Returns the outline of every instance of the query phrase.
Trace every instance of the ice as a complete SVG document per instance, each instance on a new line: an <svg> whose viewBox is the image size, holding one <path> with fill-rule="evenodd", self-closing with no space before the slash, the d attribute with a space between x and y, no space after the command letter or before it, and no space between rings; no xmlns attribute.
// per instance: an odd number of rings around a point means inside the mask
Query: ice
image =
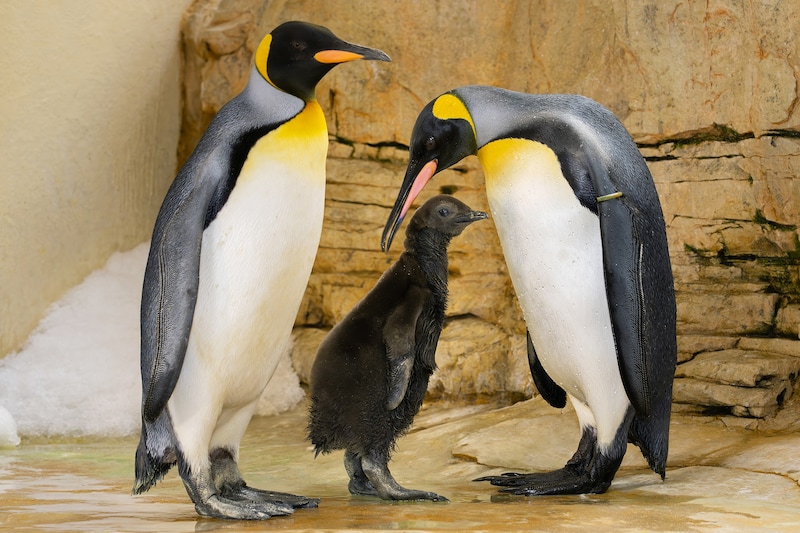
<svg viewBox="0 0 800 533"><path fill-rule="evenodd" d="M41 436L121 436L137 433L140 427L139 310L143 274L150 243L144 243L129 251L112 255L104 267L94 272L49 308L45 316L20 350L0 360L0 445L17 443L17 432L24 437ZM305 396L286 353L259 404L258 414L275 414L294 407Z"/></svg>

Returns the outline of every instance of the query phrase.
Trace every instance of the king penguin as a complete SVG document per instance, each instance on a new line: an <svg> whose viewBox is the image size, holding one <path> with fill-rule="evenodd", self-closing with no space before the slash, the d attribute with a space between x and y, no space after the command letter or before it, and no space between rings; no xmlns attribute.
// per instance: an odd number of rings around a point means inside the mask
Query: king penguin
<svg viewBox="0 0 800 533"><path fill-rule="evenodd" d="M632 138L612 113L594 101L578 95L532 95L486 86L465 86L443 94L423 108L412 131L408 168L381 240L385 251L417 194L433 176L469 155L477 155L484 172L487 196L511 278L528 327L528 357L533 380L542 397L554 407L564 407L568 396L580 422L581 436L577 451L562 469L547 473L507 474L478 479L503 487L504 492L528 495L602 493L608 489L624 457L628 441L638 446L652 469L664 479L667 456L672 385L676 362L676 308L664 219L653 179Z"/></svg>
<svg viewBox="0 0 800 533"><path fill-rule="evenodd" d="M435 353L445 317L448 289L448 244L473 222L487 218L486 213L474 210L452 196L440 195L430 199L416 211L406 230L405 250L361 301L330 332L320 346L312 367L309 386L311 398L308 432L317 454L345 448L345 467L350 479L348 487L350 494L376 496L389 500L417 500L448 501L445 497L429 492L404 488L397 483L387 467L397 437L407 431L422 404L431 374L436 368Z"/></svg>
<svg viewBox="0 0 800 533"><path fill-rule="evenodd" d="M320 239L324 208L325 168L328 140L325 118L315 96L316 85L336 64L359 59L390 60L384 52L344 42L326 28L302 22L287 22L276 28L260 42L246 88L220 109L169 189L156 220L144 278L141 311L142 428L135 464L135 495L148 490L175 464L199 515L235 519L262 519L292 513L294 508L316 506L317 500L247 487L238 468L239 444L259 399L285 349L310 273Z"/></svg>

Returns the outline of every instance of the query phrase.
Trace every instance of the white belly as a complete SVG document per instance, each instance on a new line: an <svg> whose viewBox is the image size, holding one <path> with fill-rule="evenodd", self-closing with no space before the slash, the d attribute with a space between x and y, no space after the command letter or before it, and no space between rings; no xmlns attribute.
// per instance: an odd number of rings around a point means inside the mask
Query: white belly
<svg viewBox="0 0 800 533"><path fill-rule="evenodd" d="M309 278L320 239L324 210L327 131L322 111L316 102L309 102L300 114L263 137L252 147L227 202L203 233L197 299L187 350L179 378L168 405L174 431L184 454L194 469L207 466L209 449L224 447L235 454L259 397L266 386L287 346L295 318Z"/></svg>
<svg viewBox="0 0 800 533"><path fill-rule="evenodd" d="M189 348L205 372L210 373L223 388L222 404L227 407L256 400L266 385L284 351L310 275L320 238L324 209L324 181L300 186L305 180L287 168L261 166L266 178L245 180L235 187L228 201L204 234L200 262L200 284Z"/></svg>
<svg viewBox="0 0 800 533"><path fill-rule="evenodd" d="M610 440L624 413L628 403L620 376L606 296L602 257L602 247L598 217L580 204L562 173L555 154L543 144L517 139L494 141L480 150L479 156L486 172L487 194L513 284L538 356L545 370L573 399L587 405L591 414L582 416L581 423L597 426L601 442Z"/></svg>

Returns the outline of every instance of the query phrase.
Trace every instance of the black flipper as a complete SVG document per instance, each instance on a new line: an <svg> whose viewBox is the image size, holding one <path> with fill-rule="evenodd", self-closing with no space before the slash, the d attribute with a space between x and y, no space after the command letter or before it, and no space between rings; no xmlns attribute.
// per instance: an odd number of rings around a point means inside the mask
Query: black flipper
<svg viewBox="0 0 800 533"><path fill-rule="evenodd" d="M146 422L154 422L166 406L178 379L186 351L194 313L199 282L200 251L207 210L220 174L224 175L224 168L209 168L199 171L188 162L168 192L156 222L144 279L141 313L141 367L143 388L142 415ZM206 167L219 167L208 163Z"/></svg>
<svg viewBox="0 0 800 533"><path fill-rule="evenodd" d="M431 291L412 284L406 293L402 302L395 308L387 319L383 332L384 343L386 347L389 367L388 378L388 386L386 406L389 411L394 410L401 402L405 396L413 367L416 341L416 325L423 308L429 297Z"/></svg>
<svg viewBox="0 0 800 533"><path fill-rule="evenodd" d="M641 192L620 184L614 183L599 155L593 153L585 146L584 161L598 197L597 208L600 223L607 297L621 376L628 397L636 412L644 417L650 413L654 392L650 384L660 378L653 373L653 366L648 364L648 353L644 345L644 292L641 268L643 250L641 238L635 231L637 216L641 216L636 206L636 198Z"/></svg>
<svg viewBox="0 0 800 533"><path fill-rule="evenodd" d="M532 340L529 331L526 332L527 340L527 351L529 364L534 383L537 389L544 399L552 406L556 408L564 408L566 404L566 394L564 390L550 378L542 366L536 354Z"/></svg>

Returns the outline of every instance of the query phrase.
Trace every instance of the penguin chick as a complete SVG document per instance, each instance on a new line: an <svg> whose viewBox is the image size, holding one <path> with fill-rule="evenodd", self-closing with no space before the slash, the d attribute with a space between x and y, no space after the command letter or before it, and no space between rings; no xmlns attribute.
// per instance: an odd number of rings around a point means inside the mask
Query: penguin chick
<svg viewBox="0 0 800 533"><path fill-rule="evenodd" d="M422 403L431 373L436 369L435 352L445 315L447 294L448 244L472 222L488 218L486 213L474 210L448 194L432 197L416 211L406 231L405 250L394 264L386 271L373 288L327 336L319 348L310 375L311 401L308 432L317 454L344 448L345 468L350 478L348 488L351 494L377 496L387 500L418 500L449 501L439 494L403 488L393 478L387 466L397 438L409 428Z"/></svg>
<svg viewBox="0 0 800 533"><path fill-rule="evenodd" d="M292 513L295 508L316 506L318 500L252 488L245 483L238 468L239 444L259 400L283 353L314 262L323 222L328 135L324 115L315 97L315 86L338 63L361 59L390 60L383 52L342 41L326 28L301 22L287 22L274 29L258 45L247 86L219 111L169 189L156 220L143 284L141 319L142 433L136 454L134 495L149 490L175 464L199 515L235 519L262 519Z"/></svg>

